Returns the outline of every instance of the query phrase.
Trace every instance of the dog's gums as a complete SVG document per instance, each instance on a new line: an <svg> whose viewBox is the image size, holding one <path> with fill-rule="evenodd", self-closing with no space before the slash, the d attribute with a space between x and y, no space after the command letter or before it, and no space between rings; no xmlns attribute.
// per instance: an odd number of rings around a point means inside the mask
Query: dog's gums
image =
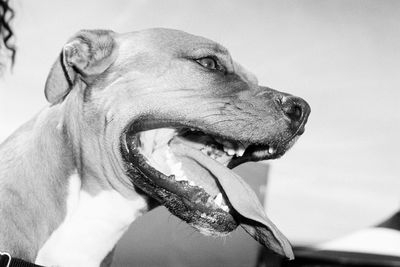
<svg viewBox="0 0 400 267"><path fill-rule="evenodd" d="M220 236L228 234L240 225L254 238L274 251L289 258L293 257L289 242L265 216L255 194L241 178L229 170L234 167L244 162L278 158L292 145L293 141L275 146L271 144L253 144L246 141L230 140L220 135L207 134L198 129L185 127L159 128L139 131L128 131L122 135L122 154L125 160L128 173L133 183L149 195L168 208L170 212L182 219L202 233L208 235Z"/></svg>

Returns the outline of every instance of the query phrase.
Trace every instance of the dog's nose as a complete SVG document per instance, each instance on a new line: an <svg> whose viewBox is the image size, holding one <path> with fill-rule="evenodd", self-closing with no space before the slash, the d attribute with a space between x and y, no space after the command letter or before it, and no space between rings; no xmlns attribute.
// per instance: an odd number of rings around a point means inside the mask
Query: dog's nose
<svg viewBox="0 0 400 267"><path fill-rule="evenodd" d="M307 121L309 115L311 111L311 109L307 102L301 98L293 96L283 96L280 100L280 102L282 109L287 117L291 120L292 127L297 130L297 134L301 135L304 131L304 126Z"/></svg>

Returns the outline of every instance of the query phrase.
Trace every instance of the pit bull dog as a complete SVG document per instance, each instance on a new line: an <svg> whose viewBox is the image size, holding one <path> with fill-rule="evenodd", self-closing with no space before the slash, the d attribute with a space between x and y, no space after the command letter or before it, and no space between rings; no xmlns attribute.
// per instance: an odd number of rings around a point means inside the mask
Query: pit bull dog
<svg viewBox="0 0 400 267"><path fill-rule="evenodd" d="M256 78L233 60L226 48L210 40L172 29L151 29L125 34L104 30L83 30L70 39L63 48L47 78L45 92L49 105L21 127L0 146L0 247L3 262L25 261L47 266L99 266L134 220L154 207L164 205L172 213L205 235L220 236L228 234L240 225L254 238L275 252L289 259L294 258L290 243L266 216L255 194L245 182L230 170L243 162L274 159L283 155L303 132L310 110L309 105L300 98L265 87L259 86Z"/></svg>

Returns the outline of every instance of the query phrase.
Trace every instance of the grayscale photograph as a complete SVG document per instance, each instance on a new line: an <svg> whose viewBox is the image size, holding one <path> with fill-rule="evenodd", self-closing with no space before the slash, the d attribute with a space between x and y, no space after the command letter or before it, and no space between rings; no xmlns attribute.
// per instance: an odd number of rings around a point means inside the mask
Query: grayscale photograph
<svg viewBox="0 0 400 267"><path fill-rule="evenodd" d="M386 0L105 0L0 0L0 267L344 267L400 267L400 111L400 0Z"/></svg>

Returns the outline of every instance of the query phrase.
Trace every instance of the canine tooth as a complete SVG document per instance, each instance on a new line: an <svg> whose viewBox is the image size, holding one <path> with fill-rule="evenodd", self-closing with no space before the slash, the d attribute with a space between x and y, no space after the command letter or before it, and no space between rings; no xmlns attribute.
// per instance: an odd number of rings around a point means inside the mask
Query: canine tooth
<svg viewBox="0 0 400 267"><path fill-rule="evenodd" d="M215 203L219 206L223 205L222 204L222 199L223 201L222 194L223 193L218 193L214 200Z"/></svg>
<svg viewBox="0 0 400 267"><path fill-rule="evenodd" d="M236 155L239 157L243 156L243 155L245 151L244 147L239 147L236 151Z"/></svg>
<svg viewBox="0 0 400 267"><path fill-rule="evenodd" d="M235 155L236 151L232 148L228 149L227 149L226 153L230 156L231 156Z"/></svg>
<svg viewBox="0 0 400 267"><path fill-rule="evenodd" d="M276 150L272 147L271 146L268 150L269 155L270 154L273 154L275 151Z"/></svg>

